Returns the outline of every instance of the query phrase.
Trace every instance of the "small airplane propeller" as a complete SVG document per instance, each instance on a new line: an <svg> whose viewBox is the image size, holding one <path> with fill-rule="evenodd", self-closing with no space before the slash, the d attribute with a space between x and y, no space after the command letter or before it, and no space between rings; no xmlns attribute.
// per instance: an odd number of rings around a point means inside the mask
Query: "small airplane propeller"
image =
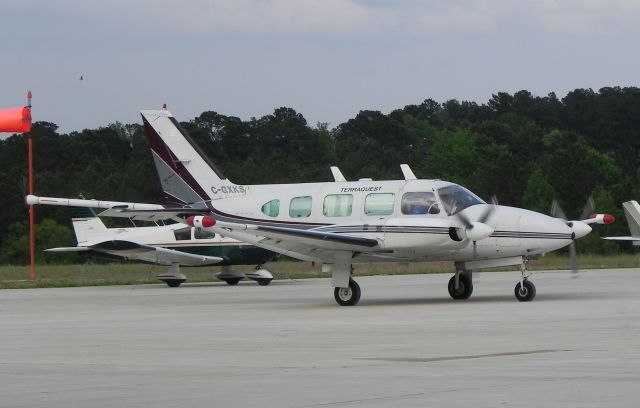
<svg viewBox="0 0 640 408"><path fill-rule="evenodd" d="M487 206L480 216L476 221L471 221L466 215L461 212L456 213L456 217L462 222L465 227L465 231L464 231L466 238L474 242L489 237L494 232L494 228L490 227L486 223L497 207L497 199L494 195L491 199L491 205Z"/></svg>
<svg viewBox="0 0 640 408"><path fill-rule="evenodd" d="M571 272L576 278L579 271L577 260L577 255L575 239L574 238L569 246L569 254L570 258ZM550 211L550 216L564 220L568 226L572 227L569 222L566 215L562 209L557 199L553 199ZM594 200L590 196L585 207L585 208Z"/></svg>
<svg viewBox="0 0 640 408"><path fill-rule="evenodd" d="M569 247L570 260L572 273L577 277L578 268L575 239L585 235L592 229L588 224L596 223L599 224L612 224L616 218L608 214L599 214L595 213L595 203L593 197L589 196L580 217L580 221L568 221L567 217L556 199L553 200L550 211L551 216L553 217L562 219L569 227L573 229L576 236L572 241Z"/></svg>
<svg viewBox="0 0 640 408"><path fill-rule="evenodd" d="M491 205L486 207L476 221L471 221L466 215L461 212L456 214L457 218L462 222L465 227L465 231L464 231L466 238L472 241L473 249L472 257L473 261L477 261L477 241L487 238L493 233L495 229L486 223L493 214L497 207L498 203L497 197L494 194L491 198ZM471 272L477 277L478 273L475 269Z"/></svg>

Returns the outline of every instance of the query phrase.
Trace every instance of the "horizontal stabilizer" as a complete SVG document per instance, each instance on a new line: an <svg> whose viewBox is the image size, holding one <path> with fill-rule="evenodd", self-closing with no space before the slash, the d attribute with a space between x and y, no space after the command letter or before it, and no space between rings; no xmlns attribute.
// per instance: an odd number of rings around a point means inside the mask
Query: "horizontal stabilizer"
<svg viewBox="0 0 640 408"><path fill-rule="evenodd" d="M91 249L87 247L79 246L77 247L59 247L55 248L45 249L46 252L60 252L58 253L67 252L81 252L90 251Z"/></svg>
<svg viewBox="0 0 640 408"><path fill-rule="evenodd" d="M210 210L203 209L181 208L173 208L154 210L131 210L124 208L115 207L106 210L97 215L101 216L127 218L142 221L153 221L166 220L180 218L187 215L197 215L208 214Z"/></svg>

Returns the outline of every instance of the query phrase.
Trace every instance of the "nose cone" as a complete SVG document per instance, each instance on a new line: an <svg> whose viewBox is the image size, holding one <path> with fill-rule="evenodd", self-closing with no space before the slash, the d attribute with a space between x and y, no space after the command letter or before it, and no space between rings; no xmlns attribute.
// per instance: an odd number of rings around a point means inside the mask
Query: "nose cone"
<svg viewBox="0 0 640 408"><path fill-rule="evenodd" d="M573 221L569 223L570 228L571 228L575 235L575 239L581 238L589 234L592 230L592 228L587 224L583 222L579 221Z"/></svg>

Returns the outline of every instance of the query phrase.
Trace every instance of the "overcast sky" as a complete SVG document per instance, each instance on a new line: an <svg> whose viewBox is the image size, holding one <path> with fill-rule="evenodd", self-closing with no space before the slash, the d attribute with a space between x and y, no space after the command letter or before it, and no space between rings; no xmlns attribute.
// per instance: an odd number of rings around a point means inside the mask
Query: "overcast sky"
<svg viewBox="0 0 640 408"><path fill-rule="evenodd" d="M2 40L0 109L23 105L27 89L34 92L33 120L55 122L62 132L102 127L116 121L127 123L140 122L138 110L161 107L164 102L179 120L189 120L207 109L244 119L266 115L282 105L302 113L311 125L328 121L333 128L365 109L388 111L431 98L441 102L452 99L486 102L494 92L528 90L541 97L553 91L560 97L577 87L598 89L604 86L639 86L640 71L640 0L397 0L82 0L0 0L0 32Z"/></svg>

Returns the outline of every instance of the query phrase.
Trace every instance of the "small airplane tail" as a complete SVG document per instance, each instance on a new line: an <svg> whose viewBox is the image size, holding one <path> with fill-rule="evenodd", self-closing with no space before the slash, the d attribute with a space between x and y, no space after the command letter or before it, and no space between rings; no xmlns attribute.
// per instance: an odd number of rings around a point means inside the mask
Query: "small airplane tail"
<svg viewBox="0 0 640 408"><path fill-rule="evenodd" d="M167 203L182 205L195 203L237 194L245 194L245 187L236 185L227 179L194 142L169 111L165 110L145 110L141 111L145 132L148 139L154 162Z"/></svg>
<svg viewBox="0 0 640 408"><path fill-rule="evenodd" d="M640 246L640 205L637 201L633 200L633 201L624 202L623 207L629 230L630 230L631 236L604 237L604 239L620 241L632 241L634 246Z"/></svg>
<svg viewBox="0 0 640 408"><path fill-rule="evenodd" d="M640 226L640 206L636 200L632 201L624 202L623 205L624 210L629 229L632 237L636 237L639 241L634 242L634 245L640 245Z"/></svg>
<svg viewBox="0 0 640 408"><path fill-rule="evenodd" d="M72 223L77 242L79 246L86 242L98 239L103 239L109 230L102 221L94 212L91 208L81 207L72 207L71 209Z"/></svg>

